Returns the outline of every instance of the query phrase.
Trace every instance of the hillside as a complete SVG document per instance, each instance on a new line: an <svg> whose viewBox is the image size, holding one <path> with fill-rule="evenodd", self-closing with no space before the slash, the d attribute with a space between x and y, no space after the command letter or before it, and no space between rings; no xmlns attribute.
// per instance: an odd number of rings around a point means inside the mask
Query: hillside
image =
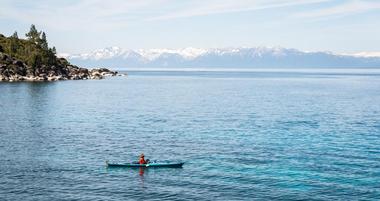
<svg viewBox="0 0 380 201"><path fill-rule="evenodd" d="M56 80L79 79L100 79L106 74L117 74L106 69L102 69L90 70L73 65L70 64L66 59L57 57L55 47L50 48L47 41L45 33L37 30L33 24L30 30L26 35L27 39L20 39L16 31L12 36L8 37L0 34L0 81L43 81L47 80L52 81Z"/></svg>

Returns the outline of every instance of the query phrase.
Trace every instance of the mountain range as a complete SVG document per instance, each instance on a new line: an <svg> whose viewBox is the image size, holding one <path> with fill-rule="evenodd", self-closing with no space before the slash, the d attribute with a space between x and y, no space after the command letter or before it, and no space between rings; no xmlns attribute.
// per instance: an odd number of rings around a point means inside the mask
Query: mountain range
<svg viewBox="0 0 380 201"><path fill-rule="evenodd" d="M331 52L309 52L286 48L276 47L233 48L194 48L172 49L150 49L146 50L142 49L136 50L123 49L119 47L107 47L109 48L99 49L89 53L77 54L59 54L59 56L67 58L72 64L89 67L95 67L104 66L115 69L132 68L233 68L375 68L380 67L380 54L372 53L361 53L349 55L347 54L335 54Z"/></svg>

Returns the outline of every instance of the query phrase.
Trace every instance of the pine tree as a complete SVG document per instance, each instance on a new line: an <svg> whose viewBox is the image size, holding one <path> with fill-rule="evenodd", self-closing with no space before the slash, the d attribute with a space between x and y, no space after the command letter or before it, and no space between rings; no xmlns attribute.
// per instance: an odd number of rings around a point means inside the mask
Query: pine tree
<svg viewBox="0 0 380 201"><path fill-rule="evenodd" d="M51 50L54 55L56 55L57 51L56 53L56 49L54 45L53 48Z"/></svg>
<svg viewBox="0 0 380 201"><path fill-rule="evenodd" d="M42 57L38 54L34 54L36 55L33 55L31 63L32 68L34 76L35 74L36 76L36 73L37 69L41 67L42 63Z"/></svg>
<svg viewBox="0 0 380 201"><path fill-rule="evenodd" d="M11 37L15 39L18 39L18 35L16 30L12 35Z"/></svg>
<svg viewBox="0 0 380 201"><path fill-rule="evenodd" d="M40 38L41 32L38 32L35 26L35 25L32 24L30 30L26 35L26 36L28 39L30 41L34 43L37 43L38 42Z"/></svg>
<svg viewBox="0 0 380 201"><path fill-rule="evenodd" d="M47 56L47 60L48 58L47 62L49 65L53 65L56 64L57 60L56 59L56 50L54 46L53 48L49 48Z"/></svg>
<svg viewBox="0 0 380 201"><path fill-rule="evenodd" d="M28 67L28 72L38 74L44 71L48 68L53 67L58 68L69 65L67 61L63 59L58 59L56 56L56 47L48 47L47 34L41 31L37 30L35 26L31 24L30 31L26 34L27 40L17 38L19 33L15 32L8 37L0 34L0 52L7 54L13 58L22 61L26 63Z"/></svg>
<svg viewBox="0 0 380 201"><path fill-rule="evenodd" d="M47 41L45 32L42 32L42 34L41 38L38 43L39 43L39 44L42 48L42 49L46 50L50 49L48 47L48 43Z"/></svg>
<svg viewBox="0 0 380 201"><path fill-rule="evenodd" d="M19 48L18 35L16 31L15 31L11 37L10 38L10 54L11 56L15 56Z"/></svg>

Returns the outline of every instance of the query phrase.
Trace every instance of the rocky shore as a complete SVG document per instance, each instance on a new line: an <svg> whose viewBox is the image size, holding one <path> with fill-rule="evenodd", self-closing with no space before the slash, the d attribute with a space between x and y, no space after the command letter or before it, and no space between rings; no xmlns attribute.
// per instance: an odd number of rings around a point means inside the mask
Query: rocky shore
<svg viewBox="0 0 380 201"><path fill-rule="evenodd" d="M42 65L37 68L30 67L22 61L13 58L7 54L0 52L0 81L10 82L19 81L46 81L69 80L74 80L97 79L101 79L107 76L116 76L118 72L103 68L93 69L81 68L77 66L69 64L65 59L57 58L61 61L57 62L64 65L55 66L55 65L50 66Z"/></svg>

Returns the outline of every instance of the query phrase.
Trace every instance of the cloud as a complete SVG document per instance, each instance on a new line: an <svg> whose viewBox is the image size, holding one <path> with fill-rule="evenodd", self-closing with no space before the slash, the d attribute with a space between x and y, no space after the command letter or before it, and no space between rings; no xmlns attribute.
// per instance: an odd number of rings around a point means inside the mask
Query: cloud
<svg viewBox="0 0 380 201"><path fill-rule="evenodd" d="M310 4L319 3L329 1L327 0L310 0L306 1L286 0L231 0L211 0L205 1L197 0L195 1L191 1L191 4L184 8L178 11L167 13L163 15L150 18L149 20L167 20L171 19L191 17L198 16L204 16L218 14L226 13L241 12L257 10L285 7L292 6L296 6Z"/></svg>
<svg viewBox="0 0 380 201"><path fill-rule="evenodd" d="M241 12L248 11L310 4L324 2L328 0L309 0L305 1L293 0L210 0L206 1L202 0L183 1L171 0L146 0L142 1L130 0L72 0L60 1L38 0L31 1L17 0L0 0L0 19L13 20L29 24L32 23L59 30L71 30L75 29L82 30L107 30L117 28L125 27L132 23L137 23L145 21L168 20L172 19L199 16L204 16L225 13Z"/></svg>
<svg viewBox="0 0 380 201"><path fill-rule="evenodd" d="M362 13L373 10L379 10L380 8L380 3L379 1L375 1L351 0L339 5L331 7L320 9L318 10L299 13L295 15L296 17L309 18L320 18L332 16L344 16L352 14L361 13Z"/></svg>
<svg viewBox="0 0 380 201"><path fill-rule="evenodd" d="M72 0L60 1L38 0L31 1L17 0L0 0L0 19L10 20L14 20L25 23L34 23L60 30L83 29L104 30L127 26L131 23L136 23L146 21L168 20L180 18L185 18L197 16L206 16L227 13L244 12L257 10L310 5L321 3L326 3L330 4L335 2L328 0L306 0L302 1L298 0L206 0L179 1L173 0L146 0L142 1L130 0ZM330 16L340 16L355 13L365 12L371 10L380 9L380 1L358 0L349 0L332 7L331 6L317 10L308 10L294 15L303 18L316 18Z"/></svg>
<svg viewBox="0 0 380 201"><path fill-rule="evenodd" d="M125 0L111 0L107 1L101 0L58 1L36 0L31 2L18 0L0 0L0 19L11 20L27 23L34 23L54 28L60 30L69 29L106 29L112 27L124 26L129 22L143 17L148 12L153 12L154 8L167 0L147 0L143 1Z"/></svg>

